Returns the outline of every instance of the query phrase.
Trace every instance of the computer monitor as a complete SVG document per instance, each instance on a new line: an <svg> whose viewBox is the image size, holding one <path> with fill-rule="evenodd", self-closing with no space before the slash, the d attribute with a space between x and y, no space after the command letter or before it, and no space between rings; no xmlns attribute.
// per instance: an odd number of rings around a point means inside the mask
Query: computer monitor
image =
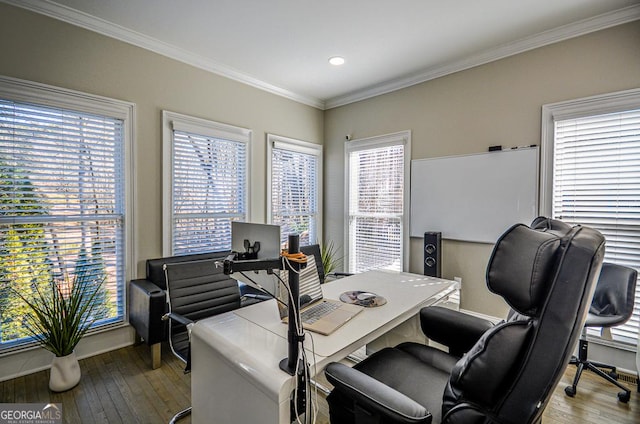
<svg viewBox="0 0 640 424"><path fill-rule="evenodd" d="M281 248L280 241L280 226L276 225L262 224L232 221L232 250L236 252L242 253L246 252L245 247L245 239L250 246L255 246L255 242L259 242L260 248L255 259L271 259L280 257L280 252Z"/></svg>
<svg viewBox="0 0 640 424"><path fill-rule="evenodd" d="M245 243L249 246L252 253L255 249L250 246L255 246L258 241L260 247L256 254L255 259L272 259L280 257L281 249L280 226L275 225L252 223L232 221L231 225L232 235L232 251L240 253L246 253ZM258 272L246 272L246 275L272 294L276 294L277 280L275 276L267 274L266 270ZM249 281L240 274L234 274L234 276L241 284L242 291L242 284L253 285Z"/></svg>

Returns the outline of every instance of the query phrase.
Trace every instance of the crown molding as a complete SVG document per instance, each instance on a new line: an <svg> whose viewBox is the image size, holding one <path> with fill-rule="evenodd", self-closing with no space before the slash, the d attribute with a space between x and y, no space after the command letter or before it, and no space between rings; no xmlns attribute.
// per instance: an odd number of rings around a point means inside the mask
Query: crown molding
<svg viewBox="0 0 640 424"><path fill-rule="evenodd" d="M169 44L114 24L104 20L48 0L0 0L2 2L38 13L142 48L204 70L259 89L321 110L327 110L395 91L451 74L541 47L640 19L640 5L635 5L566 25L490 49L475 54L463 59L427 69L418 73L395 79L341 96L324 100L299 94L268 83L200 55L194 54Z"/></svg>
<svg viewBox="0 0 640 424"><path fill-rule="evenodd" d="M370 98L395 91L451 74L495 61L511 56L548 45L640 19L640 5L635 5L556 28L475 54L463 59L427 69L419 73L385 82L362 90L355 91L346 95L325 100L325 110L334 108Z"/></svg>
<svg viewBox="0 0 640 424"><path fill-rule="evenodd" d="M301 95L265 82L227 66L197 54L192 53L150 37L77 10L46 0L0 0L2 2L50 17L133 45L210 72L285 98L320 109L324 109L324 101L313 97Z"/></svg>

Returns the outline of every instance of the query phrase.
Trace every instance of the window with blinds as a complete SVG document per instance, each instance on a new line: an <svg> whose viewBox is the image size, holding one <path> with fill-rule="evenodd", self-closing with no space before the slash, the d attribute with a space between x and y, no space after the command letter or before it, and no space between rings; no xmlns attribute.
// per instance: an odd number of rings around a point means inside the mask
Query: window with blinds
<svg viewBox="0 0 640 424"><path fill-rule="evenodd" d="M410 146L407 145L409 139L408 132L352 142L346 145L348 169L348 237L347 244L349 271L355 273L377 268L381 268L400 271L404 269L404 252L405 244L408 240L406 218L408 201L407 189Z"/></svg>
<svg viewBox="0 0 640 424"><path fill-rule="evenodd" d="M289 234L300 234L300 246L320 243L320 194L322 146L291 139L268 135L270 177L268 194L270 201L268 222L281 226L281 242L286 244Z"/></svg>
<svg viewBox="0 0 640 424"><path fill-rule="evenodd" d="M251 135L248 130L168 112L164 112L164 118L168 134L165 140L165 163L170 163L169 175L165 175L165 215L168 219L164 228L170 230L164 242L169 248L164 250L166 255L180 255L231 250L231 221L235 220L246 221L248 171L247 167L248 143Z"/></svg>
<svg viewBox="0 0 640 424"><path fill-rule="evenodd" d="M640 270L640 93L635 106L629 104L628 109L613 112L599 113L597 108L591 108L585 113L571 109L567 116L563 116L563 109L556 109L556 114L551 117L553 136L552 191L549 200L553 217L572 223L590 226L602 232L606 239L605 261L632 267ZM635 300L635 311L631 319L624 325L612 328L611 332L615 340L636 344L640 322L640 285L638 285ZM611 104L611 99L602 99L603 103Z"/></svg>
<svg viewBox="0 0 640 424"><path fill-rule="evenodd" d="M127 182L125 168L126 136L125 127L132 105L123 105L117 116L85 112L94 108L88 95L82 95L83 112L61 106L51 107L52 102L64 105L78 101L76 94L60 94L60 90L42 90L38 87L21 87L25 92L32 91L34 96L47 96L47 105L2 97L2 89L13 85L0 80L0 349L13 347L31 341L23 326L23 316L30 311L25 304L11 289L27 295L52 290L51 282L56 281L64 293L75 284L86 282L103 282L101 290L94 300L97 305L94 327L124 321L125 249L125 189ZM57 91L53 101L51 91Z"/></svg>

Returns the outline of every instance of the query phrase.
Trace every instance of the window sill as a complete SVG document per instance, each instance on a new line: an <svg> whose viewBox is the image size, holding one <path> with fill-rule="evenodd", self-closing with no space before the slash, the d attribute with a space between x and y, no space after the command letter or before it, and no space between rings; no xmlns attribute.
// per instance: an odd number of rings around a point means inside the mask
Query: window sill
<svg viewBox="0 0 640 424"><path fill-rule="evenodd" d="M622 340L611 340L605 339L601 337L592 335L587 335L587 342L591 343L617 349L631 352L636 353L637 347L636 341L628 340L630 341Z"/></svg>

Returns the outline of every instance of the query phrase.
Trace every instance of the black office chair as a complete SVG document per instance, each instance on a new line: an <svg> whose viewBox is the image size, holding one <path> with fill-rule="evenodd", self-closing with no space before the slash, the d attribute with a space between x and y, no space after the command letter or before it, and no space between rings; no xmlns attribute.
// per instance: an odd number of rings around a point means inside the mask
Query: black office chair
<svg viewBox="0 0 640 424"><path fill-rule="evenodd" d="M624 324L632 315L634 307L634 300L637 277L637 271L631 268L610 263L604 263L600 275L579 344L578 357L572 357L570 363L578 366L572 385L565 388L565 393L571 397L575 396L578 382L585 367L623 390L618 393L618 399L625 404L629 401L631 390L617 381L618 377L615 366L605 364L588 360L588 342L586 336L586 331L588 327L608 328ZM601 370L608 369L608 374Z"/></svg>
<svg viewBox="0 0 640 424"><path fill-rule="evenodd" d="M334 387L327 399L332 424L369 423L438 424L539 423L543 412L566 367L580 335L603 259L604 237L598 232L587 227L572 227L555 221L553 228L533 229L523 225L517 225L508 230L496 243L487 270L487 285L491 291L502 296L513 309L507 320L493 326L457 311L436 307L423 308L420 313L422 328L430 339L451 347L449 352L415 343L404 343L395 347L380 350L352 368L338 363L328 364L325 374Z"/></svg>
<svg viewBox="0 0 640 424"><path fill-rule="evenodd" d="M339 278L352 275L351 273L339 272L325 273L321 252L320 245L316 244L305 246L300 247L301 252L308 256L313 255L315 259L315 263L316 265L321 284L325 283L328 278Z"/></svg>
<svg viewBox="0 0 640 424"><path fill-rule="evenodd" d="M215 259L164 264L164 269L166 278L168 305L169 311L163 319L169 319L169 341L172 352L185 363L185 373L189 373L191 369L190 346L190 334L191 326L198 320L239 308L241 303L238 282L224 274L222 266L217 266ZM191 414L191 406L179 412L171 419L170 424L174 423Z"/></svg>

